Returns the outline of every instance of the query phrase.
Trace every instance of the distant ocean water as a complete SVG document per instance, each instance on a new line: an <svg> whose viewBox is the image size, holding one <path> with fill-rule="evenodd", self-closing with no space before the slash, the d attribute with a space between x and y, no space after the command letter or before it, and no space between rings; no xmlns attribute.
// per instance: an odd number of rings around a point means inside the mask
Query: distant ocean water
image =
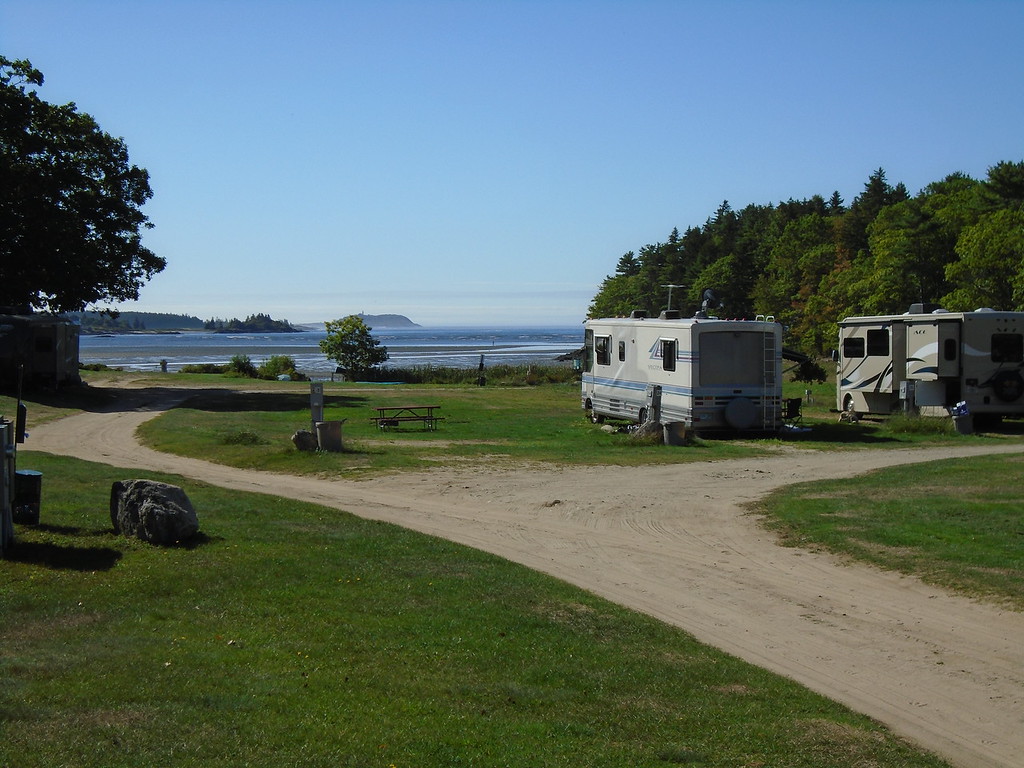
<svg viewBox="0 0 1024 768"><path fill-rule="evenodd" d="M324 331L304 331L297 333L220 334L201 332L183 332L179 334L120 334L109 336L82 335L80 343L81 363L100 363L129 370L159 370L162 359L167 361L168 370L177 372L183 365L205 363L224 364L237 354L247 355L256 366L273 355L286 355L294 358L298 370L313 377L330 375L337 367L319 350L319 341L325 337ZM486 366L500 363L517 364L556 364L557 356L579 349L583 342L583 326L572 327L502 328L430 328L374 329L372 333L390 352L386 367L438 366L476 368L482 354Z"/></svg>

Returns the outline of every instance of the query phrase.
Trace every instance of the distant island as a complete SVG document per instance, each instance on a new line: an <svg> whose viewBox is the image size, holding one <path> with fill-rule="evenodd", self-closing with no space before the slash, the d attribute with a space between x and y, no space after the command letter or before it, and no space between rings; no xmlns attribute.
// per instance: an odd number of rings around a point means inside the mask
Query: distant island
<svg viewBox="0 0 1024 768"><path fill-rule="evenodd" d="M204 330L216 333L298 333L302 330L293 326L286 320L276 320L266 314L261 313L247 316L244 321L234 318L229 320L211 319L204 323Z"/></svg>
<svg viewBox="0 0 1024 768"><path fill-rule="evenodd" d="M82 334L91 335L106 334L147 333L176 333L182 331L195 331L203 329L203 322L199 317L179 314L139 312L121 312L114 316L96 311L66 313L65 317L79 324Z"/></svg>
<svg viewBox="0 0 1024 768"><path fill-rule="evenodd" d="M125 311L113 315L95 311L66 313L66 317L79 324L82 334L91 335L124 334L171 334L193 331L204 331L216 333L292 333L323 329L323 323L293 325L287 320L276 320L267 314L261 313L250 315L243 320L236 318L227 319L211 318L205 321L194 315ZM358 313L359 317L371 328L418 328L422 326L399 314L372 314Z"/></svg>
<svg viewBox="0 0 1024 768"><path fill-rule="evenodd" d="M356 315L368 326L372 328L409 328L422 327L412 321L407 316L396 314L389 314L369 315L362 313Z"/></svg>

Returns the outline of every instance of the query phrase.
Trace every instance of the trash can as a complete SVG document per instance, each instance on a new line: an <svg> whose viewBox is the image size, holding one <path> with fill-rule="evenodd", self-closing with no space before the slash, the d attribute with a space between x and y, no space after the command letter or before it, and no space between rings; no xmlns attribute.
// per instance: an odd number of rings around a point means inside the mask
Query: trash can
<svg viewBox="0 0 1024 768"><path fill-rule="evenodd" d="M13 521L22 524L35 525L39 523L40 513L42 473L35 470L16 470L15 477L15 494L13 508Z"/></svg>
<svg viewBox="0 0 1024 768"><path fill-rule="evenodd" d="M319 449L323 451L334 452L340 452L343 450L342 429L343 421L318 421L315 425L317 442Z"/></svg>
<svg viewBox="0 0 1024 768"><path fill-rule="evenodd" d="M679 446L686 445L686 425L682 422L672 422L663 425L664 435L664 444L670 446Z"/></svg>
<svg viewBox="0 0 1024 768"><path fill-rule="evenodd" d="M968 435L973 434L973 417L969 414L953 416L955 431L961 435Z"/></svg>

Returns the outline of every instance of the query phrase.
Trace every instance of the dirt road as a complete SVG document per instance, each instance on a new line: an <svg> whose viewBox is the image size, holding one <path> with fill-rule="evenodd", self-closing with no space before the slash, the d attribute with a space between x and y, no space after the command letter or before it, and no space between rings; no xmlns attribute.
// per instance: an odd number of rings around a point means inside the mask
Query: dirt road
<svg viewBox="0 0 1024 768"><path fill-rule="evenodd" d="M964 768L1024 766L1024 615L953 596L909 578L856 565L844 565L829 556L779 546L741 506L782 485L802 480L847 477L881 466L1000 451L1022 452L1021 446L943 449L875 450L844 454L790 453L771 458L637 468L599 467L504 471L447 469L354 482L295 477L241 470L155 452L137 444L134 429L175 400L166 392L135 403L137 409L77 415L33 429L25 447L140 470L167 471L225 487L304 500L395 523L501 555L683 628L705 642L788 677L879 720L897 732Z"/></svg>

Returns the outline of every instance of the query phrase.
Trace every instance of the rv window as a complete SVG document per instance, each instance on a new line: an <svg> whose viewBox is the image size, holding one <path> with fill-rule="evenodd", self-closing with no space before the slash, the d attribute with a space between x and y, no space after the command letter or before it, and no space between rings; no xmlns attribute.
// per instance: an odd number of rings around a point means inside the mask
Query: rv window
<svg viewBox="0 0 1024 768"><path fill-rule="evenodd" d="M863 358L865 355L865 342L863 338L847 338L843 340L843 358Z"/></svg>
<svg viewBox="0 0 1024 768"><path fill-rule="evenodd" d="M991 358L993 362L1006 363L1016 363L1024 361L1024 336L1017 334L993 334L991 341Z"/></svg>
<svg viewBox="0 0 1024 768"><path fill-rule="evenodd" d="M621 362L625 361L626 357L626 345L624 341L618 341L618 360Z"/></svg>
<svg viewBox="0 0 1024 768"><path fill-rule="evenodd" d="M867 356L889 356L889 333L888 329L867 330Z"/></svg>
<svg viewBox="0 0 1024 768"><path fill-rule="evenodd" d="M943 356L945 361L955 361L957 358L958 344L956 339L952 338L948 338L944 340L943 349Z"/></svg>
<svg viewBox="0 0 1024 768"><path fill-rule="evenodd" d="M663 370L672 371L676 371L677 343L676 339L661 339L661 347Z"/></svg>
<svg viewBox="0 0 1024 768"><path fill-rule="evenodd" d="M751 332L702 332L699 338L699 364L695 373L699 378L700 385L707 387L762 387L765 383L765 351L774 348L775 340L773 333Z"/></svg>
<svg viewBox="0 0 1024 768"><path fill-rule="evenodd" d="M594 334L592 329L585 329L584 352L584 358L583 365L584 371L589 372L593 371L593 361Z"/></svg>
<svg viewBox="0 0 1024 768"><path fill-rule="evenodd" d="M596 336L594 345L597 365L610 365L611 361L611 336Z"/></svg>

